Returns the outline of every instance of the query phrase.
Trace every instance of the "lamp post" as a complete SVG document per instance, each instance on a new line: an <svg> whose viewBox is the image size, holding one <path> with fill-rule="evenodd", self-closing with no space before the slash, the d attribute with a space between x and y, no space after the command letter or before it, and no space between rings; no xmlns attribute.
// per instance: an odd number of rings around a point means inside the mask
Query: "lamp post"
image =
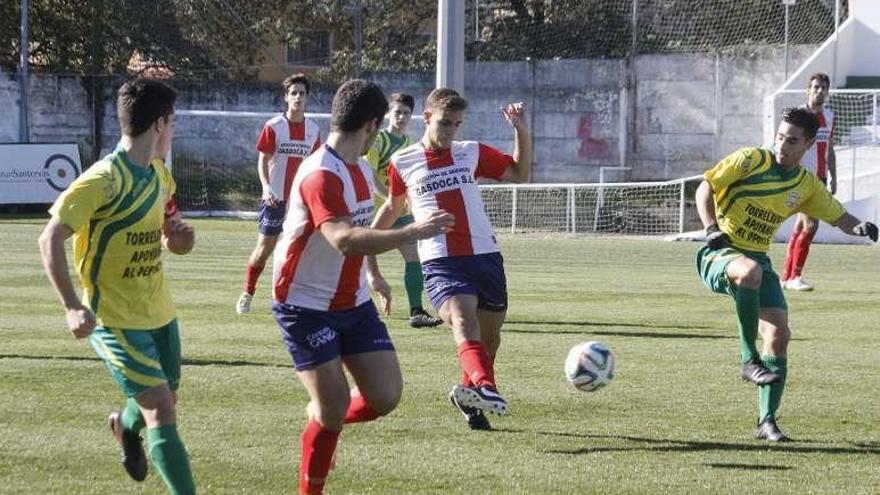
<svg viewBox="0 0 880 495"><path fill-rule="evenodd" d="M785 78L787 81L789 72L789 14L790 8L796 4L797 0L781 0L784 7L784 46L785 68Z"/></svg>

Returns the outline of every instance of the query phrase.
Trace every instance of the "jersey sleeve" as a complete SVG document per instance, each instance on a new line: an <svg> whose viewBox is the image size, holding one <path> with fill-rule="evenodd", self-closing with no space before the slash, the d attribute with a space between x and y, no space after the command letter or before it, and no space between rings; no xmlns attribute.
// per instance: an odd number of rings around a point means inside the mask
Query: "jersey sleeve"
<svg viewBox="0 0 880 495"><path fill-rule="evenodd" d="M813 193L800 207L800 211L812 217L817 218L831 224L835 224L846 212L844 207L816 177L814 176L809 178L814 182Z"/></svg>
<svg viewBox="0 0 880 495"><path fill-rule="evenodd" d="M379 163L380 159L380 144L378 136L376 140L375 140L365 156L365 160L366 160L370 168L374 171L378 170Z"/></svg>
<svg viewBox="0 0 880 495"><path fill-rule="evenodd" d="M395 197L406 194L407 188L405 183L397 171L393 163L391 163L387 169L389 193L392 197Z"/></svg>
<svg viewBox="0 0 880 495"><path fill-rule="evenodd" d="M171 172L166 166L164 161L160 159L155 159L153 162L154 168L161 176L162 184L166 191L165 218L179 217L179 210L176 199L176 183Z"/></svg>
<svg viewBox="0 0 880 495"><path fill-rule="evenodd" d="M276 138L275 133L271 126L265 125L258 139L256 146L257 150L265 154L274 154L276 150Z"/></svg>
<svg viewBox="0 0 880 495"><path fill-rule="evenodd" d="M762 160L761 152L756 148L742 148L729 155L716 164L715 166L704 173L704 177L710 184L715 192L724 189L733 183L745 177L753 170L761 164Z"/></svg>
<svg viewBox="0 0 880 495"><path fill-rule="evenodd" d="M478 164L475 173L475 177L485 177L497 180L500 180L507 169L514 164L514 160L512 156L505 154L490 146L483 144L479 144L478 157Z"/></svg>
<svg viewBox="0 0 880 495"><path fill-rule="evenodd" d="M341 217L351 216L345 201L342 181L337 175L325 170L312 172L300 185L300 193L307 208L311 215L315 228L330 220Z"/></svg>
<svg viewBox="0 0 880 495"><path fill-rule="evenodd" d="M112 173L109 169L98 170L98 165L92 167L94 171L90 170L76 180L62 193L49 210L50 214L58 218L61 222L75 231L86 225L100 207L110 203L116 197L117 189Z"/></svg>

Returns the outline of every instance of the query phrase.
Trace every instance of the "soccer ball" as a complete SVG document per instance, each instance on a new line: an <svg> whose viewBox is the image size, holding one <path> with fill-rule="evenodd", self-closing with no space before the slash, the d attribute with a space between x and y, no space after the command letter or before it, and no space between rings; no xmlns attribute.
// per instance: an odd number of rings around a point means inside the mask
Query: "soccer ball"
<svg viewBox="0 0 880 495"><path fill-rule="evenodd" d="M610 350L597 340L578 344L571 348L565 362L565 374L568 381L577 389L583 391L595 391L609 384L613 378L614 364L614 357Z"/></svg>

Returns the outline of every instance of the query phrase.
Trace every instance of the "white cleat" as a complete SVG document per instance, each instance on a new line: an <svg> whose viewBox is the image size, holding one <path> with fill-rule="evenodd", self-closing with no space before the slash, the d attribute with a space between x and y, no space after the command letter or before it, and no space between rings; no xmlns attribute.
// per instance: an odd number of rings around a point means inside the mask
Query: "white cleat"
<svg viewBox="0 0 880 495"><path fill-rule="evenodd" d="M789 280L785 282L784 288L789 290L800 291L810 291L814 290L814 287L801 277L796 277Z"/></svg>
<svg viewBox="0 0 880 495"><path fill-rule="evenodd" d="M474 387L466 387L461 385L457 385L452 389L452 394L458 405L473 408L500 415L506 415L508 411L507 401L494 389L488 386Z"/></svg>
<svg viewBox="0 0 880 495"><path fill-rule="evenodd" d="M247 314L251 312L251 303L254 295L243 292L239 298L236 306L236 310L237 314Z"/></svg>

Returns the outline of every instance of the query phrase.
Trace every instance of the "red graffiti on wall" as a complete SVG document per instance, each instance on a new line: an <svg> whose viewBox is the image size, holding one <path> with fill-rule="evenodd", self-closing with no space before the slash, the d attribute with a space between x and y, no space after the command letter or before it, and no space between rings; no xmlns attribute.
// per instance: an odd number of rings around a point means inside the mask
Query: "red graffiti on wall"
<svg viewBox="0 0 880 495"><path fill-rule="evenodd" d="M577 134L581 142L578 154L581 158L594 159L607 159L611 157L610 147L607 141L603 139L593 137L593 114L587 114L580 117L577 132Z"/></svg>

